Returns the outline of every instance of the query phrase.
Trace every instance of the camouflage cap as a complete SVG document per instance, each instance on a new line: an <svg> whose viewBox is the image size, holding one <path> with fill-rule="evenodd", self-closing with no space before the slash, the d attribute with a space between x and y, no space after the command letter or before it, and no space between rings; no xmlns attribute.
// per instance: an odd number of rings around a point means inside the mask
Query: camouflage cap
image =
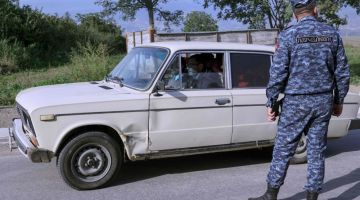
<svg viewBox="0 0 360 200"><path fill-rule="evenodd" d="M291 5L293 10L295 9L302 8L308 6L312 4L316 4L316 0L290 0Z"/></svg>

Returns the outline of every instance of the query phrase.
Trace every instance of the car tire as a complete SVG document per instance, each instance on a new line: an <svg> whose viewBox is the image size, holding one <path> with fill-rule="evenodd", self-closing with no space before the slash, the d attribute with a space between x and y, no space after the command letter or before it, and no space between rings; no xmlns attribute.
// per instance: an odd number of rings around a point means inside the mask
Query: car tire
<svg viewBox="0 0 360 200"><path fill-rule="evenodd" d="M99 188L111 183L117 176L123 163L123 154L119 144L111 137L105 133L93 131L91 132L86 132L70 140L65 146L58 157L57 167L61 176L66 183L73 188L80 190L87 190Z"/></svg>
<svg viewBox="0 0 360 200"><path fill-rule="evenodd" d="M302 164L307 162L307 138L305 134L303 134L298 144L297 148L293 157L290 161L291 164Z"/></svg>

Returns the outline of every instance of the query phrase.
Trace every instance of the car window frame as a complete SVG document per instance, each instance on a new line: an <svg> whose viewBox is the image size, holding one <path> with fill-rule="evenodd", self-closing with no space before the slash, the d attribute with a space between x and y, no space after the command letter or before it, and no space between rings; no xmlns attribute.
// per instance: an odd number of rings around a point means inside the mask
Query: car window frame
<svg viewBox="0 0 360 200"><path fill-rule="evenodd" d="M136 91L143 92L149 91L157 81L157 78L161 71L167 63L168 60L171 55L171 50L169 48L160 46L137 46L139 47L134 47L131 49L138 48L156 48L163 49L167 51L167 54L162 63L157 70L152 79L149 83L147 87L143 89L129 86L129 85L124 84L124 86L130 89L132 89ZM112 69L113 70L115 67L112 68ZM122 61L121 59L120 62Z"/></svg>
<svg viewBox="0 0 360 200"><path fill-rule="evenodd" d="M223 55L223 63L224 87L222 88L217 88L193 89L167 89L161 90L162 92L181 91L202 91L209 90L207 91L220 90L227 90L229 89L227 71L228 73L229 67L228 69L227 55L227 51L225 50L215 50L205 49L203 50L181 50L174 52L172 56L169 60L159 77L157 82L162 81L163 77L170 66L176 58L178 58L180 63L181 61L179 55L190 53L188 54L205 53L222 53ZM182 73L181 66L179 62L179 69L181 75ZM182 85L182 76L180 76L181 78L180 80Z"/></svg>
<svg viewBox="0 0 360 200"><path fill-rule="evenodd" d="M266 84L265 86L253 87L249 87L237 88L233 87L232 82L232 69L231 58L231 54L237 53L248 54L256 54L269 55L270 63L269 70L271 66L272 65L274 52L264 51L253 51L235 50L230 50L232 51L227 51L227 59L229 68L228 70L229 74L227 74L229 80L228 81L229 89L234 90L238 90L255 89L264 89L266 88Z"/></svg>

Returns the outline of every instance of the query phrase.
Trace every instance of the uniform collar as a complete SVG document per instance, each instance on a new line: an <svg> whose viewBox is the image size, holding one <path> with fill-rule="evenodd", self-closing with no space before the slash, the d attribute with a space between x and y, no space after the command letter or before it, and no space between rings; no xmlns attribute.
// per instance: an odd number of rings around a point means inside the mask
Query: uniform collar
<svg viewBox="0 0 360 200"><path fill-rule="evenodd" d="M316 18L315 17L310 15L311 16L307 16L302 18L297 22L307 21L306 20L316 21Z"/></svg>

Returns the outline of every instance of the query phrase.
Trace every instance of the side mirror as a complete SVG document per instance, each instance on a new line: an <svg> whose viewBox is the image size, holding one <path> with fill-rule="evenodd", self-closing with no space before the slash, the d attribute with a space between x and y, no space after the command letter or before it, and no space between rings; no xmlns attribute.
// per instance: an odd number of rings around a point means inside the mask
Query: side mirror
<svg viewBox="0 0 360 200"><path fill-rule="evenodd" d="M162 81L158 81L155 86L154 91L155 95L154 93L154 96L158 97L163 95L158 92L160 91L164 91L165 89L165 83Z"/></svg>
<svg viewBox="0 0 360 200"><path fill-rule="evenodd" d="M164 91L165 89L165 83L162 81L158 81L156 85L156 90Z"/></svg>

